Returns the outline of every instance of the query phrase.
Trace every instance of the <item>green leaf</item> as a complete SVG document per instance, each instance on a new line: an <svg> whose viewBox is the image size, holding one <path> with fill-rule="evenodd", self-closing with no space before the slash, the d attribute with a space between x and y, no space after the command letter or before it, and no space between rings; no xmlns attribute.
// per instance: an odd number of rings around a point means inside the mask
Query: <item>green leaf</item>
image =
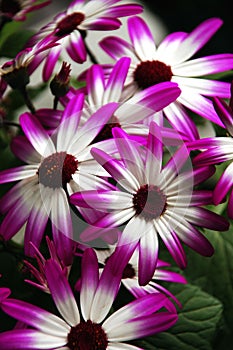
<svg viewBox="0 0 233 350"><path fill-rule="evenodd" d="M185 273L185 275L191 283L195 284L202 288L205 292L209 293L220 300L223 305L223 321L224 327L221 331L221 339L220 344L228 339L228 346L232 345L233 339L233 283L233 237L232 233L233 227L232 224L228 232L214 232L207 230L205 231L207 237L214 247L215 251L214 255L210 258L204 258L190 250L187 252L187 256L189 263ZM226 346L220 345L218 349L226 348Z"/></svg>
<svg viewBox="0 0 233 350"><path fill-rule="evenodd" d="M179 317L177 323L167 331L163 332L151 337L147 337L145 340L134 342L137 346L141 346L143 349L150 350L197 350L212 350L212 343L214 339L222 313L222 306L221 302L212 296L204 292L196 286L190 285L175 285L170 288L180 301L183 307L179 312Z"/></svg>
<svg viewBox="0 0 233 350"><path fill-rule="evenodd" d="M18 30L15 32L7 36L3 42L0 48L0 56L5 57L14 58L18 52L20 52L24 47L28 40L34 33L35 32L27 30L23 29L25 30Z"/></svg>

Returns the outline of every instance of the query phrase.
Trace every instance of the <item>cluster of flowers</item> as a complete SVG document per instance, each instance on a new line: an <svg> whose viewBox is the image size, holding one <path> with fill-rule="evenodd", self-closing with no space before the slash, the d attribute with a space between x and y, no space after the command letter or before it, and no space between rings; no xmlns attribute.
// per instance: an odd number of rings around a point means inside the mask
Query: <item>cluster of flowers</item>
<svg viewBox="0 0 233 350"><path fill-rule="evenodd" d="M187 283L183 275L165 268L171 265L159 258L160 246L166 247L177 266L185 270L187 262L183 244L204 256L212 256L214 249L201 230L205 228L222 231L229 230L229 219L233 218L233 191L229 197L227 218L207 208L209 204L219 205L225 198L233 184L233 162L224 170L214 191L201 189L200 185L215 173L215 165L233 159L233 101L230 82L209 79L209 75L233 70L233 54L219 54L191 59L209 40L222 25L222 19L211 18L198 25L191 33L177 32L167 35L157 48L150 29L143 17L143 6L131 3L122 4L117 0L73 0L65 11L60 13L29 40L27 47L0 67L0 97L3 102L9 88L18 90L23 96L27 110L19 116L20 132L12 139L11 150L23 165L0 172L0 184L18 182L0 199L0 210L3 215L0 230L1 239L9 242L23 227L25 255L37 260L38 269L28 261L24 262L35 279L26 281L43 291L51 294L58 311L56 315L24 301L11 298L8 286L0 288L0 303L2 311L21 322L15 329L0 333L0 349L9 349L118 350L139 348L126 342L167 330L178 321L177 306L181 307L178 299L156 280L180 283ZM107 36L99 42L100 49L109 55L110 64L100 64L88 46L86 38L89 31L117 30L121 25L120 17L126 17L130 42L117 36ZM29 97L27 87L35 70L43 65L41 81L48 83L54 108L35 108ZM10 20L25 20L25 14L50 3L31 0L3 1L1 5L2 28ZM193 119L194 114L225 130L228 136L201 138L198 128ZM121 286L121 281L135 299L112 313L111 309ZM75 254L81 256L81 275L73 288L69 283L69 275ZM40 251L40 244L51 226L51 236L47 241L50 257L45 259ZM71 73L81 69L82 62L89 62L89 67L78 75L77 82L82 82L78 88L71 84ZM2 118L2 126L9 127L7 112ZM59 73L52 75L60 60L63 60ZM71 61L63 61L64 51Z"/></svg>

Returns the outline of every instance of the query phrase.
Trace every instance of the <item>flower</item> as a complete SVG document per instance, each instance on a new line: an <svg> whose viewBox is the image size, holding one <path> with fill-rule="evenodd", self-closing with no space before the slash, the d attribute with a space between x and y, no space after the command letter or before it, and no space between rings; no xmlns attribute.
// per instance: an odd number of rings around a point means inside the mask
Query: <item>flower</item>
<svg viewBox="0 0 233 350"><path fill-rule="evenodd" d="M233 81L231 84L231 97L228 105L224 100L218 97L214 97L213 100L214 107L216 111L223 123L227 132L228 132L228 136L220 136L212 138L204 138L196 142L192 142L187 145L191 149L200 149L201 151L198 155L193 158L193 161L196 166L200 166L212 164L217 164L222 163L228 161L230 162L226 167L219 179L214 189L213 194L213 201L215 205L219 204L223 201L229 191L230 193L228 202L227 213L232 220L233 216L233 144Z"/></svg>
<svg viewBox="0 0 233 350"><path fill-rule="evenodd" d="M107 175L91 156L89 146L102 126L109 118L118 105L114 103L103 106L80 128L79 123L83 105L84 96L80 94L78 98L72 99L63 112L61 123L55 134L49 136L35 117L29 113L23 113L20 117L20 123L26 138L21 137L13 139L12 148L16 156L27 164L0 172L0 184L21 180L7 193L0 199L0 211L6 215L0 227L0 234L7 240L11 239L26 222L24 246L26 254L31 255L34 251L29 243L30 241L38 248L49 218L52 224L53 239L60 258L68 265L72 257L73 245L72 241L73 233L71 216L68 198L68 194L83 188L89 188L98 187L102 180L97 178L99 168L99 175ZM84 218L91 220L91 214L89 213ZM85 215L82 209L80 214ZM112 188L109 183L108 188Z"/></svg>
<svg viewBox="0 0 233 350"><path fill-rule="evenodd" d="M93 142L101 141L112 137L111 131L113 127L119 126L139 141L144 143L144 139L148 132L148 125L147 120L154 116L155 112L160 110L176 99L180 93L180 89L178 88L176 83L166 82L158 84L137 93L127 100L122 97L124 84L128 71L130 59L126 57L122 57L114 65L108 78L104 79L104 70L102 66L96 64L91 66L86 72L85 76L86 84L85 115L83 120L87 120L91 114L101 106L114 101L119 102L119 106L114 114L104 126ZM179 143L185 135L179 134L174 129L163 126L163 120L159 120L164 138L172 140ZM76 90L71 89L67 95L62 101L64 105L72 98L79 93L79 91L83 92L84 88Z"/></svg>
<svg viewBox="0 0 233 350"><path fill-rule="evenodd" d="M84 253L82 260L82 283L80 293L80 307L79 309L68 281L55 261L48 260L45 267L46 275L51 294L61 317L26 302L10 298L3 300L1 307L4 312L28 325L29 329L18 329L0 333L0 346L2 350L23 349L65 349L69 350L84 349L112 350L121 349L140 349L124 342L167 330L177 321L177 315L175 307L163 294L155 293L140 298L122 307L106 318L118 291L120 280L120 274L116 275L112 274L111 261L107 263L100 278L98 276L98 264L96 256L93 250L89 248ZM165 311L156 312L164 308Z"/></svg>
<svg viewBox="0 0 233 350"><path fill-rule="evenodd" d="M70 202L79 206L101 210L107 214L94 225L98 227L108 227L126 224L120 237L115 251L116 257L115 264L125 267L135 249L139 244L139 285L145 285L150 281L155 271L158 259L159 243L158 237L160 237L175 261L183 269L186 265L186 257L180 240L199 253L205 256L213 255L213 248L209 241L200 232L195 226L204 227L215 230L228 230L229 224L226 219L200 206L212 203L212 192L207 190L196 190L192 188L213 174L214 168L206 167L196 169L187 163L189 153L185 145L180 146L177 151L164 166L162 166L163 154L163 147L159 128L155 122L151 122L147 146L144 151L137 143L132 141L122 129L117 128L113 129L114 138L120 155L120 160L93 146L92 151L93 157L97 160L119 185L115 190L82 191L71 195ZM84 232L81 237L84 240L90 239ZM186 164L187 170L180 171Z"/></svg>
<svg viewBox="0 0 233 350"><path fill-rule="evenodd" d="M187 133L190 139L194 140L199 138L195 124L185 110L186 108L211 121L219 125L223 126L214 109L209 97L217 95L223 98L228 98L230 94L229 83L225 82L201 78L204 76L229 70L233 68L233 54L220 54L193 59L189 60L195 53L203 47L222 24L222 20L218 18L211 18L204 21L190 33L180 32L175 32L169 35L156 47L152 34L150 29L142 18L135 16L128 19L128 30L131 41L131 44L121 38L110 36L101 40L99 44L109 56L116 60L123 56L127 56L131 58L131 62L126 87L128 94L132 94L137 90L143 89L161 82L169 81L176 82L181 90L181 93L175 102L163 109L164 114L171 124L175 128L179 131Z"/></svg>
<svg viewBox="0 0 233 350"><path fill-rule="evenodd" d="M39 32L33 36L31 41L32 43L46 37L55 37L59 39L60 47L51 50L46 60L43 72L43 77L46 82L49 79L52 73L53 69L61 54L63 46L73 61L80 63L86 62L87 48L86 43L84 42L87 32L91 30L113 30L119 28L121 23L117 17L122 17L141 13L143 10L142 6L137 4L132 4L114 5L120 1L118 0L106 0L102 1L96 0L73 0L66 11L62 12L55 16L53 20L39 30Z"/></svg>
<svg viewBox="0 0 233 350"><path fill-rule="evenodd" d="M5 20L25 21L26 19L26 14L30 12L34 11L46 6L52 2L43 0L43 2L35 0L1 0L0 9L0 16Z"/></svg>
<svg viewBox="0 0 233 350"><path fill-rule="evenodd" d="M26 85L30 83L29 77L39 65L49 52L46 51L55 46L58 45L55 41L50 41L52 40L45 39L40 41L30 48L27 48L19 52L14 59L6 62L0 66L0 98L3 95L8 85L15 89L24 89Z"/></svg>
<svg viewBox="0 0 233 350"><path fill-rule="evenodd" d="M176 83L166 82L148 88L142 91L135 93L135 95L128 99L123 99L124 84L128 71L130 63L130 59L127 57L122 57L114 64L107 80L104 76L104 70L102 66L96 64L91 66L86 73L86 86L87 94L85 102L86 118L88 119L90 114L97 110L101 106L111 102L119 102L119 106L113 115L100 132L100 133L95 140L95 142L113 137L112 136L111 129L116 126L120 127L128 133L135 136L146 136L148 133L148 125L144 125L140 122L151 116L156 112L161 110L175 100L180 95L180 90ZM168 129L162 128L164 132ZM72 97L74 92L70 93Z"/></svg>
<svg viewBox="0 0 233 350"><path fill-rule="evenodd" d="M180 303L177 299L169 290L165 288L156 281L160 280L170 282L180 283L184 284L187 283L185 277L178 273L163 268L170 267L170 264L158 258L156 269L154 274L148 284L144 286L139 285L138 278L138 269L139 251L138 246L134 252L125 268L123 272L121 281L125 288L136 298L142 297L149 293L163 293L170 297L181 307ZM114 252L115 248L114 246L107 249L95 249L99 264L105 265L110 257ZM78 281L75 287L79 288L80 282ZM101 266L100 273L102 273L103 269Z"/></svg>

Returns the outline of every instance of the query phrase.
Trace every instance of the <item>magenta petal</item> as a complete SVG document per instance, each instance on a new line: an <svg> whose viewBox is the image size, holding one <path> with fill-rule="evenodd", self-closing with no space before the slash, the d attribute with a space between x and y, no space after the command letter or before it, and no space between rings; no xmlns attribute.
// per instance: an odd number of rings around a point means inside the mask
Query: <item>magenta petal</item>
<svg viewBox="0 0 233 350"><path fill-rule="evenodd" d="M43 69L43 81L47 82L50 78L53 72L55 66L58 61L62 48L62 47L60 44L59 46L53 47L50 51L46 59Z"/></svg>
<svg viewBox="0 0 233 350"><path fill-rule="evenodd" d="M3 287L1 288L0 289L0 303L8 297L11 293L10 289L8 288Z"/></svg>
<svg viewBox="0 0 233 350"><path fill-rule="evenodd" d="M79 31L73 31L70 36L68 45L66 45L66 49L68 53L73 60L78 63L82 63L86 61L86 57L87 55L85 45L82 37Z"/></svg>
<svg viewBox="0 0 233 350"><path fill-rule="evenodd" d="M90 319L90 315L92 303L99 280L99 274L98 261L94 250L90 248L86 248L83 254L82 261L81 283L80 298L80 303L83 317L86 320Z"/></svg>
<svg viewBox="0 0 233 350"><path fill-rule="evenodd" d="M233 163L231 163L225 170L221 176L214 190L213 194L213 198L214 202L216 205L222 202L222 201L227 194L229 192L233 185Z"/></svg>
<svg viewBox="0 0 233 350"><path fill-rule="evenodd" d="M68 281L66 277L63 273L61 268L55 260L50 259L45 262L45 273L50 291L57 308L65 320L69 325L74 326L80 322L80 318L79 313L75 299L72 291Z"/></svg>

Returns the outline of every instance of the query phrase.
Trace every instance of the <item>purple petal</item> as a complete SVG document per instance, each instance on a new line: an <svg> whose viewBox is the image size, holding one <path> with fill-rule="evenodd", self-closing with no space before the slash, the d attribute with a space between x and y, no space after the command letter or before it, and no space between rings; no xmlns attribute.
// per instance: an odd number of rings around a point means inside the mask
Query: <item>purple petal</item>
<svg viewBox="0 0 233 350"><path fill-rule="evenodd" d="M158 250L159 245L157 233L155 231L153 226L151 230L141 237L139 247L139 284L144 286L149 283L153 276L156 268L158 255Z"/></svg>
<svg viewBox="0 0 233 350"><path fill-rule="evenodd" d="M76 30L71 33L69 37L69 41L66 47L67 52L74 61L78 63L82 63L86 61L87 55L85 45L82 37L79 31Z"/></svg>
<svg viewBox="0 0 233 350"><path fill-rule="evenodd" d="M112 71L110 75L106 86L106 90L104 95L104 99L103 103L105 103L119 101L124 85L125 80L127 76L128 71L130 64L130 58L126 57L122 57L122 58L118 60L114 66Z"/></svg>
<svg viewBox="0 0 233 350"><path fill-rule="evenodd" d="M149 60L153 60L155 57L156 53L156 49L153 37L151 31L142 18L135 16L128 19L128 29L131 41L138 56L142 61Z"/></svg>
<svg viewBox="0 0 233 350"><path fill-rule="evenodd" d="M98 163L103 166L104 169L122 186L131 193L137 191L137 190L140 186L138 181L134 175L124 167L120 161L111 157L103 151L97 148L93 147L91 151L91 153Z"/></svg>
<svg viewBox="0 0 233 350"><path fill-rule="evenodd" d="M133 62L138 61L139 61L136 57L133 46L128 43L124 40L120 38L112 36L102 39L99 43L100 47L111 57L116 60L117 60L124 56L129 57L131 58Z"/></svg>
<svg viewBox="0 0 233 350"><path fill-rule="evenodd" d="M43 68L43 74L42 72L43 77L43 81L46 82L49 80L52 75L54 68L60 56L62 48L62 45L58 45L60 46L53 47L48 54Z"/></svg>
<svg viewBox="0 0 233 350"><path fill-rule="evenodd" d="M55 147L52 141L46 132L36 118L32 115L28 113L25 113L20 116L20 123L25 134L30 142L38 153L44 157L51 154L56 152Z"/></svg>
<svg viewBox="0 0 233 350"><path fill-rule="evenodd" d="M70 286L59 265L54 261L54 260L50 259L45 262L45 272L49 288L52 296L57 308L63 317L70 326L76 326L80 321L79 311L72 291Z"/></svg>
<svg viewBox="0 0 233 350"><path fill-rule="evenodd" d="M59 348L67 343L66 338L58 337L49 335L30 329L16 329L14 330L0 333L0 346L2 350L11 350L16 349L21 350L44 349Z"/></svg>
<svg viewBox="0 0 233 350"><path fill-rule="evenodd" d="M62 319L38 307L20 300L8 299L3 302L2 307L3 311L14 318L23 322L30 326L35 327L36 329L46 333L52 335L65 338L70 328Z"/></svg>
<svg viewBox="0 0 233 350"><path fill-rule="evenodd" d="M0 174L0 184L16 181L24 179L29 179L36 175L37 169L38 171L38 166L36 165L24 165L18 167L5 170L1 171Z"/></svg>
<svg viewBox="0 0 233 350"><path fill-rule="evenodd" d="M215 205L221 203L224 198L231 189L233 185L233 163L231 163L224 171L221 176L214 190L213 194L213 198Z"/></svg>
<svg viewBox="0 0 233 350"><path fill-rule="evenodd" d="M80 302L83 317L85 321L90 319L91 309L93 301L99 280L99 273L98 262L95 251L91 248L87 248L84 252L82 258L82 266L81 279Z"/></svg>
<svg viewBox="0 0 233 350"><path fill-rule="evenodd" d="M83 26L85 30L101 30L99 31L106 30L113 30L117 29L121 26L121 22L118 19L114 18L108 18L104 17L100 18L92 18L88 21L89 20L85 20L82 26Z"/></svg>
<svg viewBox="0 0 233 350"><path fill-rule="evenodd" d="M16 156L17 157L26 163L31 164L37 164L41 162L41 158L40 154L36 151L35 150L31 144L25 137L21 135L16 135L13 139L11 143L11 149Z"/></svg>

